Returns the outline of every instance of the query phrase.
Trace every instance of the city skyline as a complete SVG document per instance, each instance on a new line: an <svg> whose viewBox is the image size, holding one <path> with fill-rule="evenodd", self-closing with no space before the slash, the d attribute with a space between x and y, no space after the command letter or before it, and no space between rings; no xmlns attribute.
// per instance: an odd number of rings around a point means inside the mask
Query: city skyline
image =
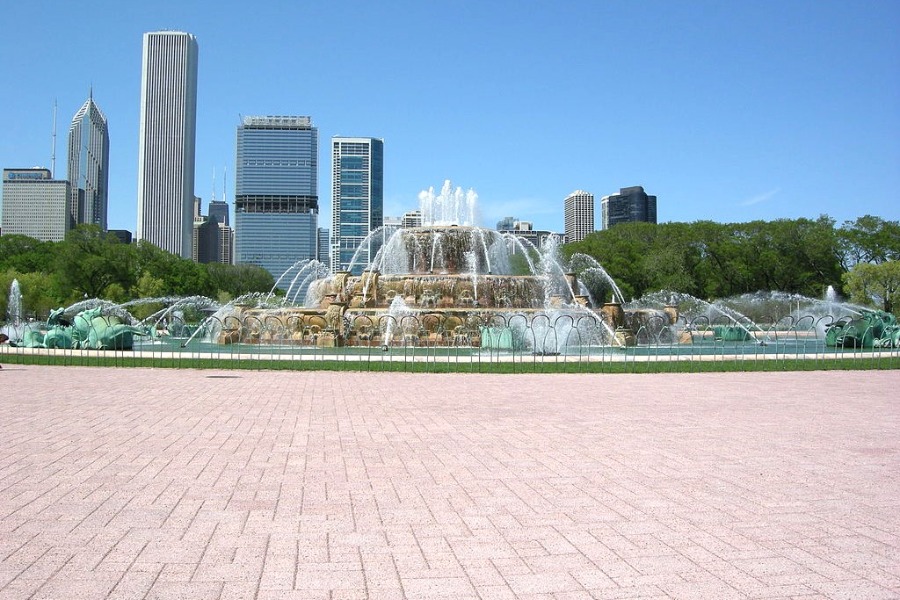
<svg viewBox="0 0 900 600"><path fill-rule="evenodd" d="M635 5L572 3L567 12L545 3L525 13L510 3L437 7L398 2L377 6L317 6L300 11L289 3L276 4L283 18L245 12L229 1L217 11L165 1L155 8L91 3L95 10L76 11L66 3L50 1L37 9L14 4L8 18L18 24L0 42L16 83L0 102L11 123L0 140L0 166L7 168L49 164L53 99L64 116L81 105L88 85L109 121L111 139L109 228L135 230L141 35L165 26L194 34L203 50L199 68L195 194L210 200L214 171L234 165L234 128L241 114L313 114L325 140L337 135L372 136L385 139L385 215L398 216L417 207L417 193L447 180L478 193L483 227L511 214L540 228L563 231L563 200L572 189L584 189L598 198L638 184L660 196L659 221L742 221L820 216L823 212L841 221L869 213L896 220L898 210L890 195L900 184L900 84L896 79L900 6L877 2L820 2L731 4L646 2ZM103 33L104 45L66 35L74 27ZM376 31L366 49L331 39L337 29L345 41ZM321 190L321 224L330 222L331 190ZM305 26L302 43L288 31L301 14ZM326 183L330 168L326 155L320 154L319 177ZM642 41L638 44L612 41L626 32ZM233 43L237 34L253 43ZM303 56L296 65L285 56Z"/></svg>

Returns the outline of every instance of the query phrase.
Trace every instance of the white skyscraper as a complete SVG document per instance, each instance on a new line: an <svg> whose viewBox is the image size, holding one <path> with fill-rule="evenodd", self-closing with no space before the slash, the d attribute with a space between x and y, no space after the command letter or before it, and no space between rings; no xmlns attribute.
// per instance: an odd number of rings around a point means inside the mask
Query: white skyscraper
<svg viewBox="0 0 900 600"><path fill-rule="evenodd" d="M594 198L591 193L581 190L576 190L564 199L564 214L566 242L575 242L581 240L594 231Z"/></svg>
<svg viewBox="0 0 900 600"><path fill-rule="evenodd" d="M163 249L186 258L191 258L193 218L198 47L195 36L185 32L162 31L144 33L143 42L138 180L137 240L146 240Z"/></svg>

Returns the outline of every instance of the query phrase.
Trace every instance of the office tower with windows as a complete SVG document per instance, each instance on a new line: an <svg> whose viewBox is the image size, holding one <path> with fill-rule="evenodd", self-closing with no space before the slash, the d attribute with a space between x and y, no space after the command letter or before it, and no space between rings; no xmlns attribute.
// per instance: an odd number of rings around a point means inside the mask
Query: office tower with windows
<svg viewBox="0 0 900 600"><path fill-rule="evenodd" d="M422 227L422 214L420 210L414 210L412 211L408 211L402 215L401 226L404 228Z"/></svg>
<svg viewBox="0 0 900 600"><path fill-rule="evenodd" d="M601 199L601 209L602 229L606 230L619 223L632 222L640 222L657 223L657 197L647 195L641 186L633 186L620 189L619 193L605 196Z"/></svg>
<svg viewBox="0 0 900 600"><path fill-rule="evenodd" d="M70 226L84 223L98 225L103 231L107 231L108 192L109 138L107 120L93 99L91 90L88 99L73 117L69 130L68 143L68 177L71 198L69 204Z"/></svg>
<svg viewBox="0 0 900 600"><path fill-rule="evenodd" d="M225 264L231 264L233 253L233 240L234 236L233 229L230 225L229 213L230 209L228 203L223 200L211 200L208 206L208 218L211 222L214 218L217 223L219 232L218 241L219 241L218 262Z"/></svg>
<svg viewBox="0 0 900 600"><path fill-rule="evenodd" d="M594 198L592 194L578 189L565 198L564 205L565 241L570 243L581 240L594 231Z"/></svg>
<svg viewBox="0 0 900 600"><path fill-rule="evenodd" d="M237 130L236 151L234 263L256 264L268 270L276 280L298 261L315 259L317 252L318 228L318 131L308 116L245 116ZM292 284L289 277L278 284L284 291Z"/></svg>
<svg viewBox="0 0 900 600"><path fill-rule="evenodd" d="M375 138L334 136L332 140L332 220L331 263L333 271L350 270L352 258L359 247L359 253L351 271L358 275L376 254L381 244L381 239L367 239L370 233L383 225L383 140Z"/></svg>
<svg viewBox="0 0 900 600"><path fill-rule="evenodd" d="M70 227L69 209L70 189L68 180L54 180L49 169L43 168L30 168L26 169L3 169L2 200L0 207L0 229L3 235L20 234L42 241L62 241Z"/></svg>
<svg viewBox="0 0 900 600"><path fill-rule="evenodd" d="M144 33L143 43L139 145L137 226L136 240L146 240L163 249L186 258L191 258L193 218L198 47L195 36L174 30Z"/></svg>
<svg viewBox="0 0 900 600"><path fill-rule="evenodd" d="M330 230L327 228L319 227L318 230L317 251L317 255L316 259L326 267L324 268L330 268Z"/></svg>
<svg viewBox="0 0 900 600"><path fill-rule="evenodd" d="M223 200L216 200L214 199L209 202L208 209L208 217L215 217L218 223L226 225L229 225L229 204Z"/></svg>

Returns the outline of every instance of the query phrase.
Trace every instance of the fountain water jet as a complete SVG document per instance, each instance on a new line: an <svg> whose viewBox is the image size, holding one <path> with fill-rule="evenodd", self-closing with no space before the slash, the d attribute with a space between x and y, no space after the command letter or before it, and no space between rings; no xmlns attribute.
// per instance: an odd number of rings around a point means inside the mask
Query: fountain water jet
<svg viewBox="0 0 900 600"><path fill-rule="evenodd" d="M510 331L512 318L528 326L537 318L545 319L547 315L579 323L576 334L563 336L599 344L618 345L629 344L627 336L618 336L618 330L625 327L621 309L621 292L602 267L587 256L578 260L587 278L605 281L620 309L612 310L593 306L576 274L559 260L559 237L551 236L540 248L514 236L474 225L477 195L473 190L465 191L446 181L438 194L431 188L419 195L423 226L397 230L385 239L384 230L371 231L357 250L348 271L339 271L312 281L300 278L300 272L319 274L313 267L294 265L299 270L292 283L299 282L309 288L303 306L289 307L287 300L277 311L280 319L289 314L302 331L314 319L324 320L328 336L315 338L320 345L323 339L336 345L372 345L374 334L384 346L420 342L449 345L462 342L475 347L512 334L494 335L500 321ZM262 324L275 313L267 307L243 307L235 304L232 312ZM251 327L232 341L262 340L264 335ZM358 259L377 245L379 249L360 273ZM420 320L420 330L414 335L400 324L412 319ZM548 349L542 342L536 352L558 352L561 348ZM589 322L596 332L588 335ZM372 323L382 323L371 333Z"/></svg>

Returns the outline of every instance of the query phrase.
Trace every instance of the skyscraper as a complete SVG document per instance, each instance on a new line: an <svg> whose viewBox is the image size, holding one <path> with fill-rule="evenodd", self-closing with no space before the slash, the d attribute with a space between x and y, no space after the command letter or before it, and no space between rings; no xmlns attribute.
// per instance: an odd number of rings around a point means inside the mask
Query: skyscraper
<svg viewBox="0 0 900 600"><path fill-rule="evenodd" d="M334 136L332 140L332 233L331 264L334 271L350 269L350 264L356 251L366 239L369 233L383 225L383 140L375 138L349 137ZM370 239L368 245L361 249L353 270L358 275L368 264L380 246L381 240Z"/></svg>
<svg viewBox="0 0 900 600"><path fill-rule="evenodd" d="M137 228L136 240L147 240L163 249L186 258L191 258L193 215L198 49L196 38L189 33L170 31L144 33L139 143Z"/></svg>
<svg viewBox="0 0 900 600"><path fill-rule="evenodd" d="M657 196L648 196L640 185L620 189L619 193L605 196L601 199L601 209L602 229L606 230L617 224L627 222L642 222L657 223Z"/></svg>
<svg viewBox="0 0 900 600"><path fill-rule="evenodd" d="M318 227L317 254L317 260L327 268L330 268L330 230L327 228Z"/></svg>
<svg viewBox="0 0 900 600"><path fill-rule="evenodd" d="M68 180L54 180L49 169L43 168L30 168L28 169L3 169L2 200L0 207L0 229L3 235L20 234L42 241L63 241L70 224L68 208L70 197L70 189Z"/></svg>
<svg viewBox="0 0 900 600"><path fill-rule="evenodd" d="M103 231L107 231L109 140L107 120L93 99L91 91L87 100L73 117L69 130L68 145L68 177L70 188L69 217L71 226L86 223L99 226Z"/></svg>
<svg viewBox="0 0 900 600"><path fill-rule="evenodd" d="M237 129L236 154L235 223L234 262L256 264L268 270L276 280L297 261L316 258L318 231L318 131L308 116L248 116ZM286 291L291 283L289 277L278 285Z"/></svg>
<svg viewBox="0 0 900 600"><path fill-rule="evenodd" d="M565 198L564 206L565 237L567 242L575 242L581 240L594 231L594 198L592 194L578 189Z"/></svg>

